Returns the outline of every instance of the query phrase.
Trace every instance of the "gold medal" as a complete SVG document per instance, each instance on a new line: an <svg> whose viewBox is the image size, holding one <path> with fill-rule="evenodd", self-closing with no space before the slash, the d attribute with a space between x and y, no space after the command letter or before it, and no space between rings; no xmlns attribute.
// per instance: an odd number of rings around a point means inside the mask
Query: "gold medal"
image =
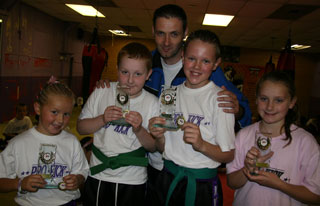
<svg viewBox="0 0 320 206"><path fill-rule="evenodd" d="M161 99L162 104L167 105L169 105L173 103L174 101L174 99L172 95L170 94L162 94Z"/></svg>
<svg viewBox="0 0 320 206"><path fill-rule="evenodd" d="M51 164L55 159L55 153L51 152L42 152L38 155L40 155L40 159L43 163L47 164Z"/></svg>
<svg viewBox="0 0 320 206"><path fill-rule="evenodd" d="M58 185L58 189L64 191L62 190L66 190L66 183L64 182L60 182Z"/></svg>
<svg viewBox="0 0 320 206"><path fill-rule="evenodd" d="M257 147L258 145L259 149L264 150L266 150L270 147L271 143L269 139L270 138L259 136L257 139Z"/></svg>
<svg viewBox="0 0 320 206"><path fill-rule="evenodd" d="M180 128L184 125L185 121L184 117L182 115L180 116L176 119L176 123L179 128Z"/></svg>

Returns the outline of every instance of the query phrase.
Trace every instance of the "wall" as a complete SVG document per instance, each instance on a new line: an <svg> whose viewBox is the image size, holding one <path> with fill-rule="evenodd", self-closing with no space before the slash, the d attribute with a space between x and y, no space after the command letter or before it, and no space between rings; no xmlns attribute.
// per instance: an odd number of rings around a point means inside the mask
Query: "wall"
<svg viewBox="0 0 320 206"><path fill-rule="evenodd" d="M2 49L0 69L0 81L1 85L0 90L1 100L0 122L7 120L14 115L14 106L18 101L22 101L28 104L30 111L33 111L32 104L35 96L40 87L47 81L50 75L54 75L65 80L70 86L77 96L81 96L82 68L82 50L85 43L90 42L91 34L85 33L83 38L78 38L77 34L78 30L78 25L74 23L66 23L54 18L26 5L19 3L5 16L2 31ZM300 109L304 116L313 116L320 113L319 109L320 97L319 91L320 73L320 69L319 56L301 53L296 53L296 76L297 94L299 99ZM100 37L101 45L109 52L109 59L108 66L103 73L102 78L116 81L117 77L116 60L117 54L122 47L128 43L133 41L137 41L144 44L152 51L155 47L153 40L147 39L137 39L113 36L114 37ZM273 56L273 61L276 65L280 52L251 49L242 48L240 52L240 64L245 64L255 66L264 66L269 59L271 52ZM73 57L72 68L70 65L70 57ZM61 51L68 55L65 56L61 55Z"/></svg>
<svg viewBox="0 0 320 206"><path fill-rule="evenodd" d="M310 100L309 109L309 116L311 117L315 117L316 115L320 115L320 62L318 58L316 70L315 69L314 76Z"/></svg>
<svg viewBox="0 0 320 206"><path fill-rule="evenodd" d="M296 92L298 99L299 109L302 115L307 117L316 115L320 114L319 110L319 103L317 107L313 106L311 109L310 105L314 103L312 91L314 90L319 92L320 84L315 82L320 82L318 76L318 81L315 81L317 64L318 66L318 74L319 72L319 54L317 55L298 52L295 52L295 76ZM253 49L241 49L240 58L240 63L260 66L264 66L269 60L271 53L273 57L273 63L277 64L280 52L272 51L268 51ZM319 93L318 99L320 97ZM318 108L316 111L315 108Z"/></svg>
<svg viewBox="0 0 320 206"><path fill-rule="evenodd" d="M8 120L14 116L15 105L19 102L24 102L29 106L29 110L33 113L33 104L34 98L42 85L53 75L65 80L71 87L77 95L80 95L81 84L78 83L77 79L81 80L82 70L81 58L84 41L77 38L77 32L78 26L74 23L68 23L58 20L22 3L17 3L3 18L2 34L1 63L0 67L1 85L0 92L2 101L1 102L0 121ZM71 68L71 59L73 61Z"/></svg>
<svg viewBox="0 0 320 206"><path fill-rule="evenodd" d="M137 39L125 37L115 36L111 37L107 37L101 41L101 45L106 49L109 55L108 67L103 71L102 78L104 79L108 79L112 81L116 81L117 79L117 55L121 48L127 44L133 42L133 41L138 42L143 44L151 51L155 49L155 45L153 40L149 39Z"/></svg>

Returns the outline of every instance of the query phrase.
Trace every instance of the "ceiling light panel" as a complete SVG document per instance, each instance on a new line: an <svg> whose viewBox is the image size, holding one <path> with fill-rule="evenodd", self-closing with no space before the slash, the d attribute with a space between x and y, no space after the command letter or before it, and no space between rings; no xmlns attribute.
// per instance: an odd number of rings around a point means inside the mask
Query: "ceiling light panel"
<svg viewBox="0 0 320 206"><path fill-rule="evenodd" d="M67 6L77 12L84 16L91 16L96 17L94 16L102 17L106 17L98 11L93 7L89 5L85 5L69 4L64 4Z"/></svg>
<svg viewBox="0 0 320 206"><path fill-rule="evenodd" d="M235 16L227 15L210 14L205 14L205 16L202 24L204 25L213 26L221 26L225 27L228 26L228 25L234 17Z"/></svg>

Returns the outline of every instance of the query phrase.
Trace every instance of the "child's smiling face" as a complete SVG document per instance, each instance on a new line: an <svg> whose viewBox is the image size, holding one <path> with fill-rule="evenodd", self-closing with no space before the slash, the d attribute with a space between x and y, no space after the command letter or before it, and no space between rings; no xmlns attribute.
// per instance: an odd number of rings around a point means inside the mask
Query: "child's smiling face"
<svg viewBox="0 0 320 206"><path fill-rule="evenodd" d="M185 51L183 60L184 64L184 72L187 78L186 82L186 86L190 88L199 88L204 86L210 81L209 78L212 72L216 69L219 64L221 60L216 58L216 50L215 45L210 43L204 42L198 39L196 39L191 41Z"/></svg>
<svg viewBox="0 0 320 206"><path fill-rule="evenodd" d="M258 112L264 123L269 124L277 124L280 128L284 124L286 113L287 115L288 110L293 108L296 102L296 98L291 98L287 87L283 83L279 82L275 82L268 80L262 83L259 93L256 100Z"/></svg>
<svg viewBox="0 0 320 206"><path fill-rule="evenodd" d="M48 97L47 103L44 104L40 106L40 104L35 102L34 107L35 111L39 116L39 123L37 127L37 129L40 133L51 136L56 135L58 135L68 124L72 113L73 107L73 99L69 97L62 95L49 94Z"/></svg>

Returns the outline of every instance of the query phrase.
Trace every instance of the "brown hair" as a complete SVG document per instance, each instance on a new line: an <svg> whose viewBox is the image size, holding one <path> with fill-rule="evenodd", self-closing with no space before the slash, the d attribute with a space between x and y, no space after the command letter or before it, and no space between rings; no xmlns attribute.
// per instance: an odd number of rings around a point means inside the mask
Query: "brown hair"
<svg viewBox="0 0 320 206"><path fill-rule="evenodd" d="M218 37L215 33L208 30L196 30L189 35L185 43L184 50L185 53L190 43L190 42L194 40L200 40L207 43L212 44L215 48L216 53L215 55L216 59L220 58L221 54L221 46L220 41Z"/></svg>
<svg viewBox="0 0 320 206"><path fill-rule="evenodd" d="M50 95L60 95L72 98L74 104L75 102L75 96L71 89L66 85L60 81L56 80L50 80L54 77L51 77L49 81L44 86L40 91L36 99L36 103L37 101L41 106L47 103L49 94Z"/></svg>
<svg viewBox="0 0 320 206"><path fill-rule="evenodd" d="M291 99L292 101L296 96L296 90L295 85L293 80L287 72L281 71L273 71L264 75L259 81L256 88L256 97L258 97L259 96L262 84L266 81L270 81L276 83L280 83L284 85L287 89ZM286 136L285 140L289 141L288 142L285 146L289 145L291 143L292 139L290 127L292 124L296 124L299 122L297 122L299 115L297 102L292 109L289 109L285 117L285 121L283 126L282 126L280 130L284 128Z"/></svg>
<svg viewBox="0 0 320 206"><path fill-rule="evenodd" d="M134 42L132 42L123 47L119 52L117 58L117 64L119 68L119 66L121 61L124 56L128 56L128 58L135 59L142 59L146 60L146 65L148 72L152 67L152 57L151 53L146 46L140 43Z"/></svg>

